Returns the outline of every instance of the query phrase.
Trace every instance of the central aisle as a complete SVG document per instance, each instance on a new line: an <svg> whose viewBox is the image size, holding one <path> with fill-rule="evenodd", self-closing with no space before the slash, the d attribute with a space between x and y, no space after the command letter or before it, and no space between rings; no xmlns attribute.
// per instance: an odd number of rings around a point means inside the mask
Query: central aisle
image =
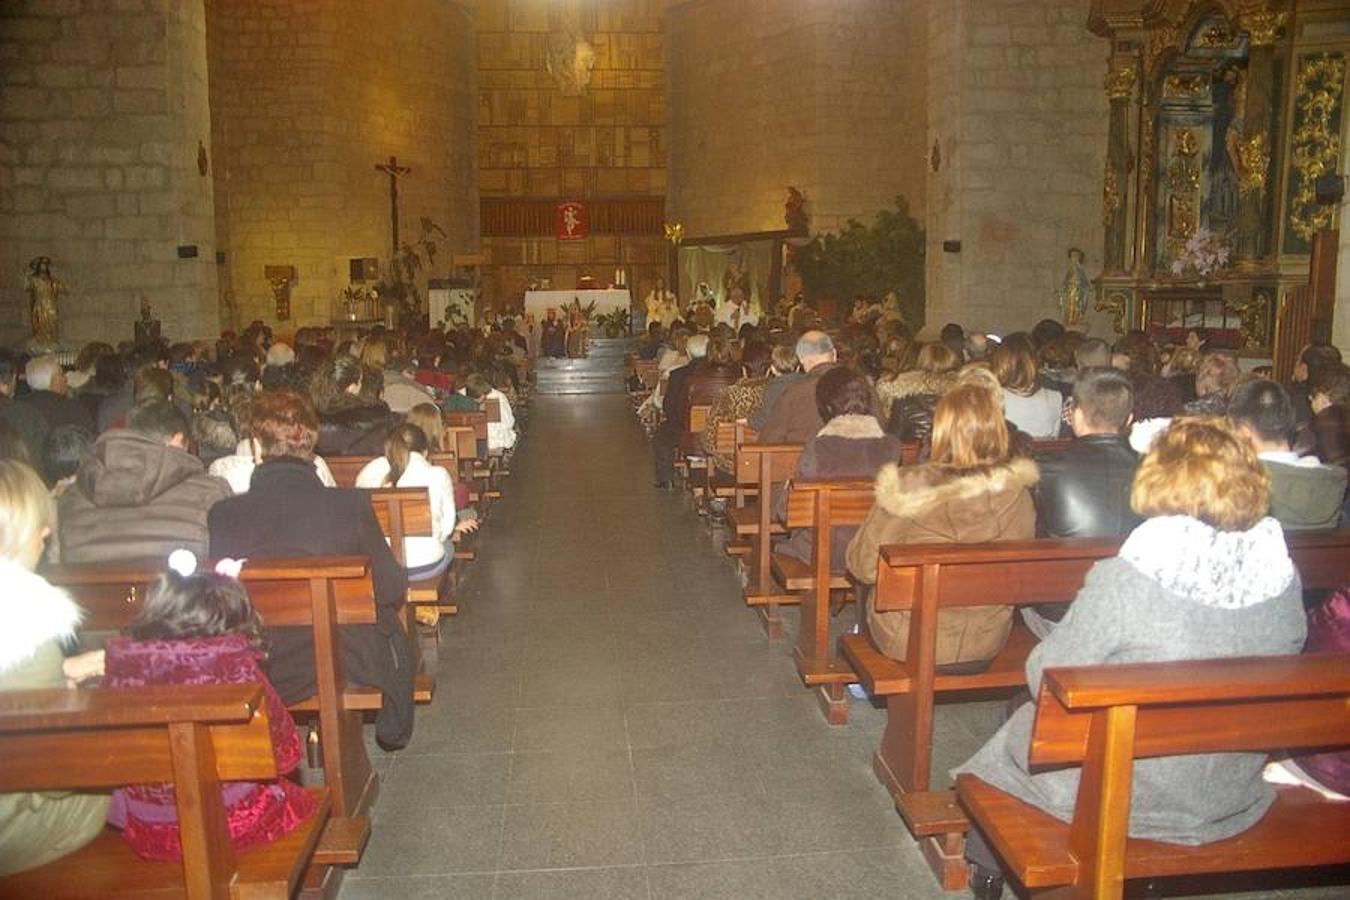
<svg viewBox="0 0 1350 900"><path fill-rule="evenodd" d="M861 898L942 897L869 767L883 717L855 702L853 724L831 730L794 674L787 643L770 645L741 599L736 574L703 523L681 496L652 489L649 447L624 395L535 398L528 432L485 531L489 538L461 587L461 615L444 622L436 700L419 711L413 744L398 755L371 750L383 776L372 841L360 869L348 876L343 898L590 898L594 900L704 898Z"/></svg>

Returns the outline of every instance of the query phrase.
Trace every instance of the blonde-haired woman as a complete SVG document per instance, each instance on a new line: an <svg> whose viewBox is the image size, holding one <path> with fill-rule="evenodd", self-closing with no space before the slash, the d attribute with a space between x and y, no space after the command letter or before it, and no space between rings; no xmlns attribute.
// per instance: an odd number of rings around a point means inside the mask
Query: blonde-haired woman
<svg viewBox="0 0 1350 900"><path fill-rule="evenodd" d="M43 480L30 467L12 460L0 460L0 691L63 687L70 681L101 674L102 653L64 659L63 646L72 642L81 618L80 608L64 593L33 572L41 558L54 518L54 506ZM108 808L108 796L65 792L0 794L0 876L46 864L84 846L102 831Z"/></svg>
<svg viewBox="0 0 1350 900"><path fill-rule="evenodd" d="M1225 420L1214 417L1175 420L1157 439L1137 470L1130 499L1134 510L1146 519L1124 542L1117 556L1094 564L1063 620L1029 657L1025 669L1032 696L1037 696L1043 671L1052 667L1297 654L1303 646L1306 628L1300 583L1278 523L1267 515L1270 481L1249 442ZM1261 818L1275 794L1261 779L1264 754L1232 753L1157 758L1136 765L1129 835L1193 846L1238 835ZM1027 757L1036 704L1027 702L959 772L968 772L1065 821L1072 817L1080 774L1077 768L1030 773ZM998 896L997 863L981 836L973 831L967 855L976 865L977 896Z"/></svg>
<svg viewBox="0 0 1350 900"><path fill-rule="evenodd" d="M871 585L876 583L879 547L896 543L967 543L1034 538L1035 512L1031 489L1038 479L1038 470L1031 460L1012 457L1009 436L996 390L977 381L985 376L970 375L947 392L938 403L933 417L931 458L926 464L904 467L888 464L877 476L875 505L848 549L848 569L860 583ZM966 664L973 667L991 660L1004 646L1012 624L1011 606L995 605L946 610L939 616L936 654L939 665ZM902 661L908 655L909 612L878 612L869 598L864 611L869 637L883 654Z"/></svg>

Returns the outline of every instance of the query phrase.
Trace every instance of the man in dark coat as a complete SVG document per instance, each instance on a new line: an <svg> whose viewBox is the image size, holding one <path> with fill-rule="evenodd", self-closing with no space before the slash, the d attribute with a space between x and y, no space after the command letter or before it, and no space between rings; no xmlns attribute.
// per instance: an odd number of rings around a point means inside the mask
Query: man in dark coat
<svg viewBox="0 0 1350 900"><path fill-rule="evenodd" d="M829 335L821 331L807 331L798 339L796 352L806 376L786 386L769 411L758 438L761 443L803 443L816 434L824 425L816 401L816 384L820 377L836 364L836 350Z"/></svg>
<svg viewBox="0 0 1350 900"><path fill-rule="evenodd" d="M376 741L387 750L406 746L413 728L413 663L410 645L400 617L407 590L407 577L387 545L367 496L355 489L325 488L318 478L312 462L319 421L307 401L290 391L260 393L253 403L252 430L261 447L263 461L254 471L249 492L223 501L212 508L209 519L211 557L246 558L360 555L370 559L377 621L374 625L346 625L341 628L345 674L349 682L381 689L384 700L376 721ZM267 672L282 699L289 704L310 697L317 691L312 633L307 627L267 628L269 655Z"/></svg>
<svg viewBox="0 0 1350 900"><path fill-rule="evenodd" d="M1131 421L1134 398L1131 381L1125 373L1109 368L1089 368L1080 370L1073 387L1071 425L1076 439L1065 449L1041 454L1036 457L1042 476L1034 491L1038 535L1046 537L1114 537L1127 535L1142 521L1130 505L1131 488L1139 461L1125 434ZM1063 616L1069 604L1041 604L1023 614L1032 630L1042 636Z"/></svg>
<svg viewBox="0 0 1350 900"><path fill-rule="evenodd" d="M43 417L51 430L63 425L73 425L94 431L95 423L84 404L70 396L65 374L60 364L54 356L48 355L31 359L25 369L25 375L30 391L22 400Z"/></svg>
<svg viewBox="0 0 1350 900"><path fill-rule="evenodd" d="M43 459L44 448L50 429L45 418L31 404L14 400L17 377L16 359L7 351L0 349L0 420L12 426L22 439L29 452L30 460L35 464L40 464Z"/></svg>

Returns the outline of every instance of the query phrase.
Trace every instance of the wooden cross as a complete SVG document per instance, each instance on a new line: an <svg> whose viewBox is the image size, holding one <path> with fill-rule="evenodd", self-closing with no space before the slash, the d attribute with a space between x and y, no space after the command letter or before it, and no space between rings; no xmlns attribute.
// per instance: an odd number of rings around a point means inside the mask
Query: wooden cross
<svg viewBox="0 0 1350 900"><path fill-rule="evenodd" d="M397 181L399 176L411 173L411 167L399 166L396 157L391 155L387 163L375 164L375 169L386 173L389 177L391 213L391 254L390 261L391 267L396 265L399 255L399 233L398 192Z"/></svg>

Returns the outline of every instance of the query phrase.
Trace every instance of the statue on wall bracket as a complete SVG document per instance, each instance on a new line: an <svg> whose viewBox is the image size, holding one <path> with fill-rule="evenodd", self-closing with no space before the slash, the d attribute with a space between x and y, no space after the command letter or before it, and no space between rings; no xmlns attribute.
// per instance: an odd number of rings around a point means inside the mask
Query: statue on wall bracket
<svg viewBox="0 0 1350 900"><path fill-rule="evenodd" d="M61 294L65 292L64 284L51 274L51 258L39 255L29 262L29 274L26 280L26 289L30 299L30 319L33 335L30 345L31 349L49 350L57 347L59 334L59 314L58 301Z"/></svg>
<svg viewBox="0 0 1350 900"><path fill-rule="evenodd" d="M1068 267L1057 293L1062 323L1067 327L1074 328L1082 324L1084 314L1089 299L1094 293L1092 282L1085 268L1085 252L1077 247L1070 247L1067 252Z"/></svg>

